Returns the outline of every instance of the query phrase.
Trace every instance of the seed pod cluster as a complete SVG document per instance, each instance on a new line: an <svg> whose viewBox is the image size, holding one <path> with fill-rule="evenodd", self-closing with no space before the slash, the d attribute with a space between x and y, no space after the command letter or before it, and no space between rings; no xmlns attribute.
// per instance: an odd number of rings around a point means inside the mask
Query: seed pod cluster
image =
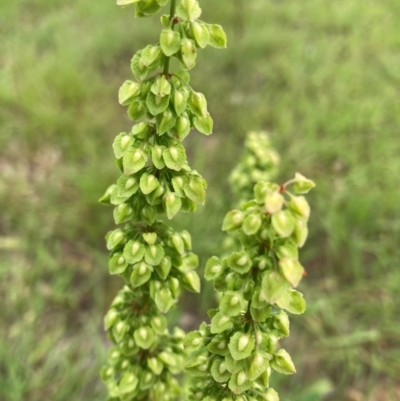
<svg viewBox="0 0 400 401"><path fill-rule="evenodd" d="M122 173L118 180L107 189L100 202L114 207L114 220L119 227L106 235L107 247L110 252L109 274L121 276L126 286L119 292L105 318L105 329L114 346L110 351L108 363L102 370L101 376L109 391L109 401L131 401L135 400L164 401L175 400L181 389L173 377L184 368L183 334L179 329L170 335L164 315L175 305L184 289L194 292L200 292L200 279L195 271L199 263L197 255L192 252L191 237L187 231L177 232L159 218L172 219L180 211L192 212L205 202L207 184L200 174L189 166L183 142L193 128L206 136L212 133L213 121L209 113L205 96L191 88L189 70L195 66L198 50L210 45L216 48L226 48L226 36L221 26L198 21L202 11L197 0L118 0L117 4L123 6L134 5L137 18L154 15L169 3L170 15L161 15L162 31L158 42L147 46L135 54L131 62L132 78L124 82L119 91L119 103L127 108L128 117L134 122L131 131L121 133L116 137L113 146L116 163ZM170 71L172 57L177 61L175 71Z"/></svg>
<svg viewBox="0 0 400 401"><path fill-rule="evenodd" d="M233 191L239 201L245 201L252 197L253 189L254 185L260 181L270 181L275 179L280 161L280 157L271 144L268 134L265 132L258 132L252 131L247 134L245 144L245 150L239 162L230 175L229 180Z"/></svg>
<svg viewBox="0 0 400 401"><path fill-rule="evenodd" d="M297 173L294 179L281 186L268 182L258 182L254 188L255 199L244 203L240 209L229 212L223 221L223 229L240 241L240 248L224 258L210 257L205 268L205 280L213 281L215 290L221 294L218 308L209 311L210 324L202 323L199 330L189 333L185 339L185 346L191 353L185 369L194 376L196 383L191 389L190 400L213 401L278 401L280 396L268 385L272 370L288 375L295 372L294 364L286 351L277 347L279 339L289 335L289 319L287 313L300 314L304 312L306 305L302 294L295 289L304 275L304 269L299 261L298 249L304 245L307 235L307 222L311 211L304 196L316 184ZM292 192L288 191L288 185L292 185Z"/></svg>

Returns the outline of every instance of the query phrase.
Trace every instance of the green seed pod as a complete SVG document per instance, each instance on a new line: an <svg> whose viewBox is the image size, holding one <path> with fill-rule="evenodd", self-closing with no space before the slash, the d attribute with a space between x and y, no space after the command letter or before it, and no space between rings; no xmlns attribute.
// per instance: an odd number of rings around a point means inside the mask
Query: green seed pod
<svg viewBox="0 0 400 401"><path fill-rule="evenodd" d="M191 23L191 34L195 41L197 46L201 48L205 48L209 42L210 38L210 33L205 24L194 21L192 22Z"/></svg>
<svg viewBox="0 0 400 401"><path fill-rule="evenodd" d="M311 189L315 187L315 183L312 181L308 179L299 173L296 173L295 176L293 187L294 192L297 194L304 194L308 193Z"/></svg>
<svg viewBox="0 0 400 401"><path fill-rule="evenodd" d="M207 109L207 102L203 94L201 93L195 92L193 91L190 95L188 100L188 104L190 111L196 115L196 116L205 118L208 114Z"/></svg>
<svg viewBox="0 0 400 401"><path fill-rule="evenodd" d="M289 210L281 210L272 215L272 225L277 234L284 238L289 237L293 232L295 228L295 220L293 216Z"/></svg>
<svg viewBox="0 0 400 401"><path fill-rule="evenodd" d="M220 303L220 309L222 313L226 316L234 317L232 316L238 316L244 307L245 306L245 302L241 294L237 292L232 291L228 291L223 294Z"/></svg>
<svg viewBox="0 0 400 401"><path fill-rule="evenodd" d="M304 273L304 269L301 265L298 260L293 259L289 258L284 258L280 260L279 264L281 271L286 279L293 287L297 287L297 286L302 278Z"/></svg>
<svg viewBox="0 0 400 401"><path fill-rule="evenodd" d="M273 355L273 358L270 363L272 368L277 371L284 374L292 374L296 372L296 370L292 360L290 356L284 349L280 349L278 352Z"/></svg>
<svg viewBox="0 0 400 401"><path fill-rule="evenodd" d="M310 215L310 207L304 196L292 196L288 206L292 211L300 216L305 218L308 219Z"/></svg>

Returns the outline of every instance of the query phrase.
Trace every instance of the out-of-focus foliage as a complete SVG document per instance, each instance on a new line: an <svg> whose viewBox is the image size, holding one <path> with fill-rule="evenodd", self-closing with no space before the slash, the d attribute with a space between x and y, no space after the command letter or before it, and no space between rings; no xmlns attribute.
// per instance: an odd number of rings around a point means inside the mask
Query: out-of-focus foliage
<svg viewBox="0 0 400 401"><path fill-rule="evenodd" d="M315 401L331 387L334 391L329 399L353 401L376 400L394 401L400 398L397 380L400 375L399 319L400 253L397 240L400 236L399 183L400 162L399 45L397 0L278 1L240 0L221 2L203 0L206 20L216 20L227 28L230 47L222 58L217 52L204 50L191 83L204 89L215 121L213 138L187 138L188 160L203 173L209 184L207 204L200 212L179 221L179 229L189 225L203 266L220 242L220 222L233 201L226 178L242 153L244 133L252 128L271 131L271 141L281 156L281 178L286 179L295 169L312 178L319 184L309 199L314 212L310 224L310 238L302 255L309 274L299 287L307 296L308 312L291 326L296 335L283 345L291 353L299 374L274 385L285 400ZM114 95L128 73L131 54L156 38L147 21L132 22L132 15L116 7L113 1L8 0L0 2L0 241L0 295L2 303L0 349L0 398L9 401L104 399L104 391L97 374L105 358L105 341L101 326L103 313L115 294L119 283L108 278L103 234L114 225L108 210L95 203L106 185L117 178L110 148L115 132L129 128L129 122ZM210 303L210 289L199 302L193 298L185 314L185 322L192 321L197 306L201 305L201 319Z"/></svg>

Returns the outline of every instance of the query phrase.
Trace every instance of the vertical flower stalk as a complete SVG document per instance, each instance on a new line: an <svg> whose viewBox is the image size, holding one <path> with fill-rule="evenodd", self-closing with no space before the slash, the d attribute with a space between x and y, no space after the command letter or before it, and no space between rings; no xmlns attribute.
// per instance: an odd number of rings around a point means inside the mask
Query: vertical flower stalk
<svg viewBox="0 0 400 401"><path fill-rule="evenodd" d="M271 181L276 177L280 161L279 155L272 146L268 134L265 132L250 131L246 136L244 151L239 162L233 170L229 177L232 190L238 203L241 201L246 201L253 196L253 189L255 184L260 181Z"/></svg>
<svg viewBox="0 0 400 401"><path fill-rule="evenodd" d="M283 349L277 349L279 339L289 335L289 319L287 313L300 314L304 312L306 305L302 294L295 289L306 272L299 261L298 249L304 245L307 237L307 223L310 213L310 208L304 196L316 184L297 173L294 179L282 185L260 181L254 187L254 199L242 204L241 208L227 213L222 228L240 241L240 247L225 258L211 257L205 266L205 279L213 281L215 290L221 294L218 308L209 311L210 324L203 323L198 330L188 334L185 339L185 347L192 352L186 366L195 379L190 394L189 400L216 401L278 401L279 397L276 391L268 386L272 370L285 374L295 373L295 367L288 353Z"/></svg>
<svg viewBox="0 0 400 401"><path fill-rule="evenodd" d="M201 10L197 0L118 0L118 6L134 5L136 17L147 17L158 13L163 6L169 6L169 14L161 16L162 30L158 42L147 46L135 54L130 64L134 78L124 82L119 91L119 103L127 108L128 117L135 123L130 132L123 132L116 137L113 146L116 162L122 173L117 182L109 187L99 202L114 206L114 220L120 227L106 234L107 247L110 252L109 263L110 274L120 276L125 282L123 289L118 293L105 317L105 328L113 346L109 352L108 364L101 370L101 376L107 387L110 401L129 400L170 401L180 394L180 387L174 376L180 372L184 364L185 352L183 346L184 333L177 328L170 335L164 314L176 304L183 289L200 292L200 280L195 270L198 265L198 256L192 252L191 237L188 231L177 232L160 218L172 219L179 211L192 212L205 202L206 182L201 175L189 166L182 142L193 128L207 136L212 133L213 121L208 111L206 97L191 87L189 71L195 66L198 50L210 45L217 48L226 48L226 36L221 26L200 22Z"/></svg>

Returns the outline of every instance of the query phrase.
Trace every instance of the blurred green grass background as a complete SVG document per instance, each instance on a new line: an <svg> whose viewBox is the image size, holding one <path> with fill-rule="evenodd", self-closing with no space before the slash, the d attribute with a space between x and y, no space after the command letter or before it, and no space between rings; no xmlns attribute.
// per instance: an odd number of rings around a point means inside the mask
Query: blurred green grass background
<svg viewBox="0 0 400 401"><path fill-rule="evenodd" d="M292 336L284 342L296 363L299 374L274 381L282 400L301 401L335 400L358 401L394 401L400 399L400 296L400 207L400 37L399 33L400 5L398 0L230 0L224 1L202 0L204 20L222 24L228 33L229 47L224 53L209 48L202 52L192 76L193 86L206 94L215 122L214 136L206 138L194 133L186 142L191 163L209 180L208 203L196 215L184 216L175 224L190 228L203 265L208 257L219 252L221 220L232 202L226 178L240 156L246 130L267 129L282 158L281 179L285 180L298 170L319 184L311 197L313 212L310 237L302 256L309 275L301 287L308 301L308 313L292 319ZM156 40L161 28L156 19L134 20L131 8L119 9L113 1L2 0L0 7L0 305L0 401L71 400L103 400L105 393L97 374L109 347L102 330L102 317L121 283L108 275L104 235L113 226L112 211L95 203L105 189L117 176L111 149L113 137L131 125L115 97L120 84L130 77L129 60L135 51ZM186 317L197 308L202 318L213 290L206 284L201 298L191 297Z"/></svg>

